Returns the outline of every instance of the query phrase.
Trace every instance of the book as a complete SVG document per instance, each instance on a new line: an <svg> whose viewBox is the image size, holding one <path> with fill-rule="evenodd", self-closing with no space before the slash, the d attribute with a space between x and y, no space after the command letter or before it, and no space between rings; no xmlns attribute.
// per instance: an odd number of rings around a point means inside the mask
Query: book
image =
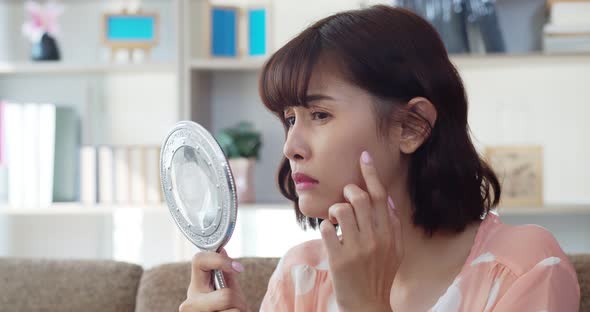
<svg viewBox="0 0 590 312"><path fill-rule="evenodd" d="M4 164L5 155L5 150L4 127L5 121L3 115L4 117L4 112L5 102L1 100L0 101L0 165Z"/></svg>
<svg viewBox="0 0 590 312"><path fill-rule="evenodd" d="M4 128L5 126L4 112L5 102L0 100L0 204L8 202L8 169L6 164L6 160L5 136Z"/></svg>
<svg viewBox="0 0 590 312"><path fill-rule="evenodd" d="M110 204L114 202L114 166L113 151L112 147L108 146L100 146L98 150L98 201L101 203Z"/></svg>
<svg viewBox="0 0 590 312"><path fill-rule="evenodd" d="M140 146L133 146L129 148L130 174L129 180L130 186L130 199L132 203L146 203L146 181L144 152L144 148Z"/></svg>
<svg viewBox="0 0 590 312"><path fill-rule="evenodd" d="M22 178L25 185L23 189L23 206L26 208L40 208L39 195L39 166L40 162L39 151L40 142L39 123L39 109L38 104L31 103L22 104L23 112L23 123L22 130L23 134L22 151Z"/></svg>
<svg viewBox="0 0 590 312"><path fill-rule="evenodd" d="M543 36L543 51L547 53L554 53L577 52L590 52L590 34L585 36Z"/></svg>
<svg viewBox="0 0 590 312"><path fill-rule="evenodd" d="M590 20L590 1L585 1L583 2L558 2L551 5L550 12L550 20L552 24L561 25L581 25L588 24Z"/></svg>
<svg viewBox="0 0 590 312"><path fill-rule="evenodd" d="M95 204L97 200L97 149L93 146L82 146L80 150L80 202L87 204Z"/></svg>
<svg viewBox="0 0 590 312"><path fill-rule="evenodd" d="M114 193L115 203L121 204L125 204L129 203L130 196L129 195L130 191L129 182L129 165L128 152L126 147L119 146L114 148L114 155L113 159L114 163L114 181L115 179L114 188Z"/></svg>
<svg viewBox="0 0 590 312"><path fill-rule="evenodd" d="M9 102L5 102L4 110L5 132L6 156L6 161L8 172L8 203L13 207L22 207L24 200L24 181L23 177L24 137L23 132L24 128L23 115L23 108L20 104Z"/></svg>
<svg viewBox="0 0 590 312"><path fill-rule="evenodd" d="M146 148L146 155L145 159L146 161L145 165L146 169L146 198L147 202L152 203L162 203L163 197L160 179L160 146L150 146Z"/></svg>
<svg viewBox="0 0 590 312"><path fill-rule="evenodd" d="M80 137L80 120L76 111L70 107L56 106L55 129L54 177L53 182L53 202L70 202L79 200L79 151L81 138Z"/></svg>
<svg viewBox="0 0 590 312"><path fill-rule="evenodd" d="M44 103L39 105L39 145L39 171L38 175L39 185L39 203L40 207L49 207L53 200L54 164L55 147L56 107L54 104Z"/></svg>

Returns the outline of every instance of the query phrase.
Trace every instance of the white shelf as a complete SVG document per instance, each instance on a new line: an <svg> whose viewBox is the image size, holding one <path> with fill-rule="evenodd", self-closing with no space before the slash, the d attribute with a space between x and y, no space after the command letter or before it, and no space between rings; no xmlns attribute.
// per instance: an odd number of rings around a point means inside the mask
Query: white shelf
<svg viewBox="0 0 590 312"><path fill-rule="evenodd" d="M32 216L39 215L94 215L111 214L120 210L140 210L149 213L168 213L168 206L164 203L156 204L85 204L73 202L71 203L54 203L47 207L14 207L6 205L0 205L0 215L28 215ZM239 209L245 209L249 210L256 209L291 209L290 205L283 203L258 203L254 204L243 204L239 205Z"/></svg>
<svg viewBox="0 0 590 312"><path fill-rule="evenodd" d="M0 75L31 74L86 74L90 73L101 74L119 72L175 72L175 67L173 63L120 64L90 64L68 63L58 61L56 62L49 61L36 63L30 62L0 62Z"/></svg>
<svg viewBox="0 0 590 312"><path fill-rule="evenodd" d="M111 214L119 210L139 210L144 211L147 213L164 212L168 211L165 204L111 204L84 204L72 202L73 203L56 203L52 204L48 207L13 207L5 205L0 205L0 215L21 215L25 216L48 215L102 215Z"/></svg>
<svg viewBox="0 0 590 312"><path fill-rule="evenodd" d="M548 206L536 207L500 207L498 210L500 216L527 216L556 215L586 214L590 214L590 205L546 205Z"/></svg>
<svg viewBox="0 0 590 312"><path fill-rule="evenodd" d="M257 57L255 58L217 58L195 59L191 61L190 65L191 69L196 70L212 71L219 70L244 71L260 70L267 58L261 57Z"/></svg>
<svg viewBox="0 0 590 312"><path fill-rule="evenodd" d="M538 52L539 53L519 54L476 54L454 55L450 56L451 61L456 65L460 67L465 66L484 66L493 65L536 64L558 60L565 63L569 62L578 63L581 61L586 62L590 62L590 53L561 53L549 54ZM260 70L267 59L266 57L259 57L257 58L207 58L193 59L190 63L190 68L194 70L207 71L251 71Z"/></svg>
<svg viewBox="0 0 590 312"><path fill-rule="evenodd" d="M111 214L120 210L140 210L149 213L168 213L168 209L165 203L157 204L91 204L69 203L55 203L47 207L28 208L26 207L13 207L5 205L0 205L0 215L29 215L33 216L38 215L92 215ZM590 214L590 205L551 205L539 207L500 207L498 210L500 216L525 216L529 215L533 216L554 215ZM284 202L279 203L268 203L240 204L238 210L244 210L283 209L287 210L292 208L291 204Z"/></svg>

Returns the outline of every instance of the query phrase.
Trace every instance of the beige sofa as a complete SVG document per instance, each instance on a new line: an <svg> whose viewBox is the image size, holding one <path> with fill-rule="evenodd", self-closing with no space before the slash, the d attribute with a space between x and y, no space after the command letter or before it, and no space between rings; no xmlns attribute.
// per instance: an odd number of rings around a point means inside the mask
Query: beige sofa
<svg viewBox="0 0 590 312"><path fill-rule="evenodd" d="M190 279L190 263L186 262L161 265L144 271L139 265L120 262L100 260L59 260L0 258L0 311L5 312L37 311L48 312L58 311L113 312L117 311L156 312L178 311L178 307L186 295L186 289ZM247 297L252 311L257 311L266 289L268 279L277 263L277 258L243 258L239 260L246 266L246 272L240 275L240 283ZM571 259L576 268L582 291L581 311L590 311L590 254L583 255L570 255Z"/></svg>

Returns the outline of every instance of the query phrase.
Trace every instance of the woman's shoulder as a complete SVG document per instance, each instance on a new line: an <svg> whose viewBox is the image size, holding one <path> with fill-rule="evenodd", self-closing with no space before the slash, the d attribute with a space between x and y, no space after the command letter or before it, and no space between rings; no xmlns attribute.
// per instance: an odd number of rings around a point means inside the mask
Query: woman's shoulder
<svg viewBox="0 0 590 312"><path fill-rule="evenodd" d="M318 270L327 270L327 255L324 248L323 242L319 238L301 243L290 248L281 259L279 265L281 268L289 270L290 269L297 266L305 266L317 269Z"/></svg>
<svg viewBox="0 0 590 312"><path fill-rule="evenodd" d="M502 223L499 216L492 214L488 214L490 220L483 221L482 237L478 238L477 254L474 257L473 262L477 263L482 261L499 263L507 267L517 276L522 275L538 264L545 262L569 262L567 256L552 233L544 227L535 224L515 225L510 225Z"/></svg>

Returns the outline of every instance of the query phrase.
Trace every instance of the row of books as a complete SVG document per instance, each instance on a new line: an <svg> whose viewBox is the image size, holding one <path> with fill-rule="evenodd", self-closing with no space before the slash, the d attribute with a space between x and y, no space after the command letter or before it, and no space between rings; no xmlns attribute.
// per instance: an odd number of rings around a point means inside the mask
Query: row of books
<svg viewBox="0 0 590 312"><path fill-rule="evenodd" d="M0 203L6 203L15 208L37 208L50 207L53 202L71 202L119 204L132 204L161 203L163 199L159 179L159 146L81 146L79 113L74 108L45 103L19 103L0 101Z"/></svg>
<svg viewBox="0 0 590 312"><path fill-rule="evenodd" d="M549 22L544 26L543 33L543 51L550 53L585 52L590 52L590 0L549 0Z"/></svg>
<svg viewBox="0 0 590 312"><path fill-rule="evenodd" d="M160 182L159 169L160 146L82 146L80 153L80 201L84 203L129 204L143 204L150 203L157 204L162 202L163 196Z"/></svg>
<svg viewBox="0 0 590 312"><path fill-rule="evenodd" d="M17 103L0 101L0 193L4 194L2 200L16 207L34 207L47 206L53 202L61 202L76 201L78 196L77 180L78 172L78 162L77 155L80 143L80 119L78 114L73 108L58 106L48 103Z"/></svg>

